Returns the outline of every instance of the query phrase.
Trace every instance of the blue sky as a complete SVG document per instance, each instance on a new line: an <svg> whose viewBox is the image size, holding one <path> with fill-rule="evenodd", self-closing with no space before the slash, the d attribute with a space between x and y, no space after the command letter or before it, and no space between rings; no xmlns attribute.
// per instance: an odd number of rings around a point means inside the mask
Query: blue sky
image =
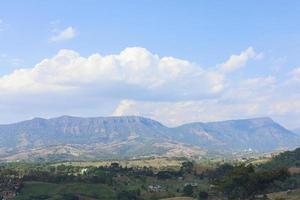
<svg viewBox="0 0 300 200"><path fill-rule="evenodd" d="M5 32L1 33L1 51L12 56L24 60L24 65L29 66L48 56L55 54L60 48L71 48L86 56L95 52L100 52L105 54L118 52L129 46L141 46L161 55L169 55L190 60L208 66L213 65L226 59L228 55L240 51L246 47L253 46L257 49L266 51L274 57L283 56L289 57L288 62L295 60L300 47L299 21L300 15L300 2L294 1L218 1L167 1L84 1L79 0L74 3L69 1L1 1L0 14L2 20L7 23ZM59 21L57 28L62 29L71 25L78 31L78 36L74 40L58 44L49 44L47 40L51 35L53 21Z"/></svg>
<svg viewBox="0 0 300 200"><path fill-rule="evenodd" d="M5 123L29 118L37 116L48 117L64 114L90 116L119 114L140 114L160 120L167 124L173 125L193 121L207 121L250 117L269 116L291 128L300 126L299 100L300 66L299 60L300 44L300 1L269 0L259 1L191 1L167 0L161 1L147 0L109 1L29 1L7 1L0 2L0 91L3 90L0 96L0 111L4 113L10 111L8 115L0 114L0 122ZM97 53L103 56L115 55L114 63L106 67L116 69L103 73L104 64L98 60L95 64L88 62L88 57ZM87 58L86 62L76 68L74 63L67 67L58 55L68 59ZM56 62L43 65L43 70L29 71L36 68L37 64L47 58ZM243 99L234 96L243 92L247 93ZM83 77L76 76L75 70L81 70ZM133 60L124 65L125 60L134 56ZM172 57L178 60L166 61L165 57ZM23 73L13 73L21 69L28 69ZM116 57L125 51L126 57ZM108 81L102 75L114 77ZM49 78L46 83L40 80L45 77ZM136 49L124 50L130 47L140 47ZM225 113L217 113L220 108ZM91 78L92 73L99 75ZM134 77L143 77L142 81ZM166 109L161 112L161 105ZM135 69L137 63L141 68ZM60 51L66 48L70 51ZM58 75L64 77L59 80Z"/></svg>

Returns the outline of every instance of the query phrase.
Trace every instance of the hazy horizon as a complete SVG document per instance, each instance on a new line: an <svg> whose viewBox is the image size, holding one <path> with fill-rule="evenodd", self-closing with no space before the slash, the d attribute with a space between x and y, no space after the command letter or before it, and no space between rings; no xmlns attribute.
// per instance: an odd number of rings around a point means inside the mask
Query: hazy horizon
<svg viewBox="0 0 300 200"><path fill-rule="evenodd" d="M47 120L60 118L64 117L77 118L83 118L87 119L94 118L112 118L117 117L115 118L122 117L137 117L149 119L156 121L157 121L168 127L177 127L185 124L198 123L196 122L205 123L215 122L234 121L244 120L259 119L269 119L273 120L273 119L267 116L261 116L249 118L244 118L228 119L212 121L192 121L180 124L174 125L173 126L171 125L166 124L156 119L149 117L138 115L127 115L117 116L113 115L107 116L87 116L69 115L60 115L62 116L44 117L34 117L26 119L20 121L16 121L0 124L0 125L4 125L15 124L21 122L28 121L36 119L43 119ZM290 130L292 130L291 128Z"/></svg>

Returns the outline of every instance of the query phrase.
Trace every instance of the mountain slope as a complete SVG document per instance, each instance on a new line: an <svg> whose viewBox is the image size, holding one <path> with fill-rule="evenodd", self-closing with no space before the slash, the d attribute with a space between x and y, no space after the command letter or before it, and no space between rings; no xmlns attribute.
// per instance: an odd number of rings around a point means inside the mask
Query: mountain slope
<svg viewBox="0 0 300 200"><path fill-rule="evenodd" d="M29 159L33 157L52 157L51 154L57 154L57 157L73 159L99 159L122 158L141 156L172 154L176 148L178 155L188 156L194 153L200 156L204 151L198 147L190 147L175 141L171 141L164 134L169 129L158 122L147 118L133 116L123 117L105 117L85 118L64 116L50 119L35 118L35 119L7 125L0 125L0 157L5 158L10 160Z"/></svg>
<svg viewBox="0 0 300 200"><path fill-rule="evenodd" d="M173 136L174 139L180 139L181 142L186 142L202 146L208 148L221 148L227 151L231 151L251 149L259 151L271 151L275 149L289 147L293 148L299 146L299 136L286 129L269 118L256 118L254 119L232 120L227 121L204 123L197 123L187 124L180 127L176 128L175 133Z"/></svg>
<svg viewBox="0 0 300 200"><path fill-rule="evenodd" d="M64 117L54 118L48 120L39 118L14 124L6 125L0 125L0 145L4 147L12 147L16 146L29 147L34 147L46 145L52 145L69 143L80 144L88 144L100 142L104 143L117 142L144 136L148 139L153 139L161 136L165 128L163 125L156 121L140 117L108 117L86 118L63 116ZM11 142L6 142L8 138Z"/></svg>
<svg viewBox="0 0 300 200"><path fill-rule="evenodd" d="M13 124L4 125L0 125L0 158L8 160L30 159L35 157L54 158L59 156L63 159L91 159L128 158L139 156L161 155L168 156L201 156L207 153L216 153L229 154L247 149L252 149L259 152L271 151L283 148L294 148L300 144L299 136L289 131L269 118L263 118L223 121L224 122L196 123L187 124L173 128L169 128L154 120L136 116L118 117L105 117L85 118L77 117L63 116L58 118L46 119L38 118Z"/></svg>

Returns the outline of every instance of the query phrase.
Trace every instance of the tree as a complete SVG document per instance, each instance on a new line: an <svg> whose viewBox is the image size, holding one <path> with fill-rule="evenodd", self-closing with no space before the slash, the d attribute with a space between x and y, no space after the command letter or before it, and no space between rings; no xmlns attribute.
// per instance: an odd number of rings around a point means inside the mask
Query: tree
<svg viewBox="0 0 300 200"><path fill-rule="evenodd" d="M213 180L219 177L223 176L232 170L233 170L234 166L231 165L227 163L226 163L224 164L223 164L218 167L214 170L209 172L208 175L209 178Z"/></svg>
<svg viewBox="0 0 300 200"><path fill-rule="evenodd" d="M136 190L138 191L132 190L128 190L126 191L122 191L119 193L118 194L117 199L120 200L137 200L139 199L140 191Z"/></svg>
<svg viewBox="0 0 300 200"><path fill-rule="evenodd" d="M112 163L111 163L110 167L115 169L118 168L116 169L120 168L120 167L119 163L114 162Z"/></svg>
<svg viewBox="0 0 300 200"><path fill-rule="evenodd" d="M207 200L209 195L208 194L208 193L204 191L200 191L198 195L198 200Z"/></svg>
<svg viewBox="0 0 300 200"><path fill-rule="evenodd" d="M64 200L79 200L79 197L75 196L77 195L71 194L64 194L63 197Z"/></svg>
<svg viewBox="0 0 300 200"><path fill-rule="evenodd" d="M183 189L183 195L186 196L192 196L193 194L193 186L189 184L187 184Z"/></svg>
<svg viewBox="0 0 300 200"><path fill-rule="evenodd" d="M181 168L181 172L186 173L192 173L194 166L193 162L187 161L188 162L183 162Z"/></svg>
<svg viewBox="0 0 300 200"><path fill-rule="evenodd" d="M265 190L271 186L274 181L282 181L286 179L289 175L288 171L286 169L266 170L259 171L255 171L253 165L244 166L246 165L240 165L235 167L230 171L216 181L216 183L220 190L230 199L246 199L254 197L257 194L262 194Z"/></svg>

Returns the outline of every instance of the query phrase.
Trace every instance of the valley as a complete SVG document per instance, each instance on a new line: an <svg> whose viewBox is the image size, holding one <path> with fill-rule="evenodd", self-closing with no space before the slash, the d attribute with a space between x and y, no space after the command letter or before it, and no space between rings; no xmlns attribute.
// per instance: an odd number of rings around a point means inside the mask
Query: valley
<svg viewBox="0 0 300 200"><path fill-rule="evenodd" d="M61 200L94 200L98 199L105 200L154 200L158 199L175 200L251 200L276 200L281 199L290 200L299 199L300 173L298 162L300 148L293 151L284 152L263 162L256 162L257 160L240 161L211 159L192 160L186 159L162 158L152 158L133 160L81 162L77 161L69 162L46 163L14 162L0 164L0 175L5 182L0 187L0 195L5 199L28 200L36 199Z"/></svg>

